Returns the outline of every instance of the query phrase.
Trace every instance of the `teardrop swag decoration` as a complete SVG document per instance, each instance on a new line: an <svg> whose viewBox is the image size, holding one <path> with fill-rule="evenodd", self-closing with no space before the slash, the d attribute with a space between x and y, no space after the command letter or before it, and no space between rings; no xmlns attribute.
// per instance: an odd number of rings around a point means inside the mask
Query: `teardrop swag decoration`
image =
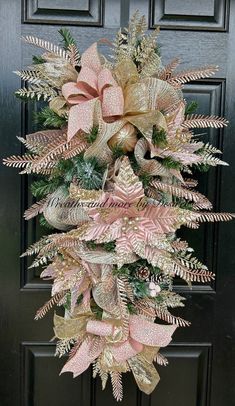
<svg viewBox="0 0 235 406"><path fill-rule="evenodd" d="M36 114L40 130L23 138L19 137L27 152L22 156L12 156L4 160L5 166L21 168L21 174L33 174L32 193L39 200L25 212L26 221L39 215L41 224L61 231L47 235L30 247L23 255L37 255L31 267L43 266L42 278L52 280L51 299L38 310L35 318L40 319L55 306L64 307L64 317L54 314L54 334L57 339L56 355L70 354L61 372L72 372L75 378L92 365L94 377L100 375L103 390L109 377L113 387L113 395L117 401L123 400L122 373L132 372L140 390L148 394L152 393L160 378L152 362L167 365L166 359L159 350L168 345L176 328L189 326L190 322L172 314L170 309L184 306L184 298L173 291L174 276L180 276L190 287L192 282L209 283L215 276L195 257L187 242L177 238L177 230L182 226L197 228L203 221L227 221L233 218L233 214L211 212L212 206L209 200L194 189L198 183L192 178L195 169L206 170L210 166L228 165L216 156L222 152L195 136L192 129L211 127L220 129L228 124L225 118L195 114L195 102L187 106L181 90L186 82L212 76L219 69L213 66L178 72L179 59L163 67L157 44L158 29L147 35L145 17L136 12L132 18L128 28L117 33L108 59L98 52L97 43L93 44L81 55L68 29L60 29L63 43L61 47L31 36L24 38L25 43L44 49L43 55L33 57L33 64L25 70L16 72L28 85L15 93L24 100L44 100L48 104Z"/></svg>

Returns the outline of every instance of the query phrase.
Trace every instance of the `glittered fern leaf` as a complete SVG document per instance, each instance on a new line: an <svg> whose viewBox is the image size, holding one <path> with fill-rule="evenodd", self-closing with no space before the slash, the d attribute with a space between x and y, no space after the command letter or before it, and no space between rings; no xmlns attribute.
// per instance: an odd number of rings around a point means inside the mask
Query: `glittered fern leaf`
<svg viewBox="0 0 235 406"><path fill-rule="evenodd" d="M74 138L70 144L68 148L68 149L63 152L63 158L65 159L69 159L77 156L88 147L86 146L88 145L86 141L78 140L76 141L78 142L74 142L75 140L75 136ZM71 144L75 146L72 147L70 146Z"/></svg>
<svg viewBox="0 0 235 406"><path fill-rule="evenodd" d="M43 81L42 80L40 72L36 70L24 70L20 71L16 71L12 72L14 73L22 79L22 80L27 81L34 84L38 84Z"/></svg>
<svg viewBox="0 0 235 406"><path fill-rule="evenodd" d="M205 208L206 209L211 209L212 205L206 197L201 194L201 193L186 189L182 187L163 183L159 181L152 181L151 184L152 185L157 189L163 191L161 192L169 193L175 196L180 198L184 198L200 204L200 206Z"/></svg>
<svg viewBox="0 0 235 406"><path fill-rule="evenodd" d="M62 58L67 60L69 57L68 58L68 53L63 49L56 45L55 45L48 41L46 41L37 37L36 37L29 35L27 36L22 38L25 42L29 44L37 47L42 48L49 52L54 54Z"/></svg>
<svg viewBox="0 0 235 406"><path fill-rule="evenodd" d="M167 366L168 365L168 361L167 358L160 353L158 352L156 356L156 361L159 365L163 366Z"/></svg>
<svg viewBox="0 0 235 406"><path fill-rule="evenodd" d="M16 91L15 94L18 97L22 99L34 99L38 100L38 101L42 99L45 101L49 101L53 99L53 98L57 96L57 92L51 87L46 84L33 84L27 88L22 88Z"/></svg>
<svg viewBox="0 0 235 406"><path fill-rule="evenodd" d="M209 127L214 128L221 128L228 125L228 121L224 118L216 116L208 116L200 115L194 114L196 115L187 115L184 122L183 121L182 127L190 129L191 128L205 128Z"/></svg>
<svg viewBox="0 0 235 406"><path fill-rule="evenodd" d="M35 203L28 209L24 212L24 218L27 220L29 220L38 215L38 214L43 212L43 209L46 202L48 198L44 198L39 201Z"/></svg>
<svg viewBox="0 0 235 406"><path fill-rule="evenodd" d="M92 364L92 374L93 378L97 378L96 377L98 374L100 370L99 359L99 358L95 360Z"/></svg>
<svg viewBox="0 0 235 406"><path fill-rule="evenodd" d="M120 311L120 315L122 320L123 332L125 336L128 336L129 332L129 313L127 305L127 294L124 280L120 279L122 278L117 278L117 285L118 299Z"/></svg>
<svg viewBox="0 0 235 406"><path fill-rule="evenodd" d="M192 81L198 80L203 78L207 78L213 75L217 70L218 72L218 67L216 66L207 66L207 67L185 71L177 73L169 79L168 78L168 83L169 83L174 86L174 85L183 84Z"/></svg>
<svg viewBox="0 0 235 406"><path fill-rule="evenodd" d="M69 60L71 64L73 67L80 66L80 61L81 57L79 51L76 46L75 44L70 44L68 47L67 53L69 58Z"/></svg>
<svg viewBox="0 0 235 406"><path fill-rule="evenodd" d="M47 244L47 237L42 237L40 240L28 247L28 249L22 255L21 253L21 257L30 256L35 255L33 254L38 254L41 249Z"/></svg>
<svg viewBox="0 0 235 406"><path fill-rule="evenodd" d="M75 341L75 339L71 338L73 339L62 339L60 340L56 343L56 347L55 356L58 356L60 358L66 354L71 350L72 345L74 345Z"/></svg>
<svg viewBox="0 0 235 406"><path fill-rule="evenodd" d="M175 324L181 327L185 327L190 325L191 323L188 321L180 317L178 317L173 315L168 311L159 307L155 309L156 316L162 320L163 320L170 324Z"/></svg>
<svg viewBox="0 0 235 406"><path fill-rule="evenodd" d="M208 153L204 151L205 152L203 152L199 154L201 157L201 162L198 163L200 168L200 164L210 165L211 166L215 166L219 165L228 166L228 163L225 162L214 156L210 153Z"/></svg>
<svg viewBox="0 0 235 406"><path fill-rule="evenodd" d="M26 148L30 149L41 146L40 147L44 148L52 142L55 142L58 138L60 136L63 134L63 130L42 130L31 134L27 134L26 137L25 143Z"/></svg>
<svg viewBox="0 0 235 406"><path fill-rule="evenodd" d="M180 262L175 261L174 260L173 270L174 274L180 277L186 281L187 282L200 282L204 283L209 282L214 279L215 275L213 273L203 269L199 269L193 270L189 269L186 267L182 266Z"/></svg>
<svg viewBox="0 0 235 406"><path fill-rule="evenodd" d="M172 74L175 70L179 64L180 62L179 58L174 58L169 64L165 66L165 67L161 73L162 74L158 77L162 80L167 80L171 78Z"/></svg>
<svg viewBox="0 0 235 406"><path fill-rule="evenodd" d="M122 377L120 372L116 371L111 371L110 373L112 386L113 394L113 395L116 400L117 401L121 401L123 397L123 396Z"/></svg>
<svg viewBox="0 0 235 406"><path fill-rule="evenodd" d="M18 156L13 155L13 156L6 158L3 160L3 164L9 167L22 168L26 168L31 165L35 158L35 156L27 154L26 155Z"/></svg>
<svg viewBox="0 0 235 406"><path fill-rule="evenodd" d="M207 153L216 154L222 154L221 150L218 149L212 145L208 143L206 143L203 148L203 151L206 151Z"/></svg>
<svg viewBox="0 0 235 406"><path fill-rule="evenodd" d="M197 221L201 222L205 222L207 221L212 222L225 221L229 221L235 218L235 214L227 213L214 213L200 212L202 213L198 214Z"/></svg>
<svg viewBox="0 0 235 406"><path fill-rule="evenodd" d="M32 162L32 166L31 168L32 172L34 172L39 173L41 169L42 168L53 166L56 164L56 158L59 156L68 149L68 145L66 137L66 134L62 134L54 141L50 143L47 145L45 153L44 153L39 156Z"/></svg>
<svg viewBox="0 0 235 406"><path fill-rule="evenodd" d="M106 386L108 379L108 375L109 377L108 373L102 370L100 370L99 373L100 378L101 378L102 389L103 391L106 387Z"/></svg>
<svg viewBox="0 0 235 406"><path fill-rule="evenodd" d="M53 308L52 307L59 303L66 293L66 291L63 291L56 294L49 300L37 311L35 316L35 320L38 320L44 317L47 313L49 311Z"/></svg>

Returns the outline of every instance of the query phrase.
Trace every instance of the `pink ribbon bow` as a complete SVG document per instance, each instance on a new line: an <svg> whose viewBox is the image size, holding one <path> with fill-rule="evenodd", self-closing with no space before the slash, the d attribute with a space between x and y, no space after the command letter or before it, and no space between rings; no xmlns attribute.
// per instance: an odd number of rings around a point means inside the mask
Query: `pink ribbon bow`
<svg viewBox="0 0 235 406"><path fill-rule="evenodd" d="M81 69L78 75L77 83L69 82L62 86L62 93L69 104L74 105L69 109L68 128L68 142L80 130L87 132L93 127L93 115L95 102L97 99L101 101L103 119L111 120L123 114L124 104L123 92L121 88L114 79L110 70L102 67L97 49L97 43L95 43L85 51L81 58Z"/></svg>
<svg viewBox="0 0 235 406"><path fill-rule="evenodd" d="M129 336L126 341L119 343L106 343L105 340L100 339L100 344L93 350L92 340L84 340L75 355L66 363L61 372L72 372L74 377L78 376L86 370L89 366L101 353L106 345L109 345L114 358L118 362L123 362L143 351L144 345L158 347L164 347L168 345L177 326L173 325L162 325L156 324L136 315L130 317L129 326ZM116 327L110 323L104 321L90 320L87 324L86 329L87 333L102 337L113 336Z"/></svg>

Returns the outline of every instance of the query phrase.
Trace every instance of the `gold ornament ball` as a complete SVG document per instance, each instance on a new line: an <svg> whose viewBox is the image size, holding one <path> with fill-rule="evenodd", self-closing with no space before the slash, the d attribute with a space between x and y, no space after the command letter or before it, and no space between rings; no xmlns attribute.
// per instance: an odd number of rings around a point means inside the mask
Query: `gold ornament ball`
<svg viewBox="0 0 235 406"><path fill-rule="evenodd" d="M128 152L133 150L137 142L137 132L134 126L128 123L122 127L122 129L112 136L108 143L109 147L112 148L116 146L118 146L122 148L124 152Z"/></svg>

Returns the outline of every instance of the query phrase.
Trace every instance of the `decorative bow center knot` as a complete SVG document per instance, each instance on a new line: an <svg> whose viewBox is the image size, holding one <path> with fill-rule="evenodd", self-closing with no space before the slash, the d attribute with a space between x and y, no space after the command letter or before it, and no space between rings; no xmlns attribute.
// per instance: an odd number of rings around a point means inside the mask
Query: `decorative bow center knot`
<svg viewBox="0 0 235 406"><path fill-rule="evenodd" d="M86 329L87 333L100 336L101 337L105 337L106 342L111 344L118 343L123 341L123 335L122 326L117 324L115 319L114 323L113 324L113 320L108 321L90 320L87 324ZM117 322L119 321L118 319Z"/></svg>
<svg viewBox="0 0 235 406"><path fill-rule="evenodd" d="M68 142L80 130L87 132L92 128L93 122L93 116L95 103L96 99L101 101L102 115L105 120L111 121L115 117L121 116L123 114L124 106L124 101L122 89L114 79L110 70L102 67L97 49L97 43L95 43L85 51L81 59L81 69L78 75L77 82L69 82L63 85L62 90L62 94L70 105L74 105L70 109L68 123Z"/></svg>
<svg viewBox="0 0 235 406"><path fill-rule="evenodd" d="M93 347L93 339L83 341L73 358L66 363L61 372L61 373L70 371L73 373L74 377L79 375L86 370L89 366L102 352L106 347L108 345L113 356L117 362L124 362L135 356L143 351L144 346L161 347L167 346L171 340L171 337L176 328L176 325L160 325L146 320L139 316L135 315L130 317L129 324L129 336L125 341L109 342L109 337L114 337L119 329L112 323L106 321L94 320L89 320L86 326L86 332L92 336L93 335L100 337L100 342L95 353L91 351ZM108 337L108 341L104 340Z"/></svg>

